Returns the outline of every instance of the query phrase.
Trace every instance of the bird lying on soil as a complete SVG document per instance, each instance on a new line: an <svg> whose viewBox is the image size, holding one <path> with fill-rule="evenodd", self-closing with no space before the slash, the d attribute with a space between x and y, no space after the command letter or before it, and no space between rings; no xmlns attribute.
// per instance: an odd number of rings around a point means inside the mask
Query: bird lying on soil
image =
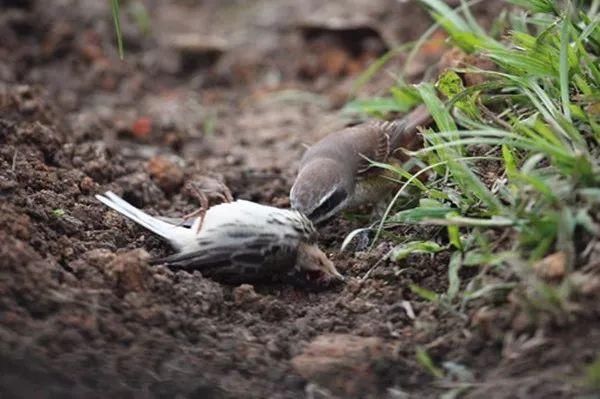
<svg viewBox="0 0 600 399"><path fill-rule="evenodd" d="M403 118L392 122L380 121L371 121L329 134L308 149L302 159L298 174L290 192L290 201L293 209L297 209L315 223L324 221L334 216L344 209L350 209L371 203L376 203L384 198L398 186L398 182L388 178L389 173L384 169L372 166L371 162L402 164L409 159L400 149L414 150L423 145L416 128L431 123L432 118L425 106L419 106Z"/></svg>
<svg viewBox="0 0 600 399"><path fill-rule="evenodd" d="M156 264L165 264L170 267L189 271L198 270L205 276L227 283L235 284L268 280L278 280L300 285L307 284L328 285L336 281L341 281L345 278L337 271L334 265L319 248L316 242L317 234L312 223L298 211L281 209L243 200L228 202L210 207L202 217L196 217L190 227L177 221L173 224L149 215L133 206L110 191L102 195L96 195L97 199L119 213L167 240L178 252L173 255L152 261Z"/></svg>

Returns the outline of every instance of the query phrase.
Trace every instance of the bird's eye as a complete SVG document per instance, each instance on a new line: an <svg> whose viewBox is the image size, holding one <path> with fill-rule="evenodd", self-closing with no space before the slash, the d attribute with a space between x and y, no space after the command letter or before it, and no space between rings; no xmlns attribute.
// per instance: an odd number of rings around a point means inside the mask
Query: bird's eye
<svg viewBox="0 0 600 399"><path fill-rule="evenodd" d="M333 210L348 197L348 193L342 188L338 188L320 205L308 216L312 220L320 220L322 217L327 215Z"/></svg>

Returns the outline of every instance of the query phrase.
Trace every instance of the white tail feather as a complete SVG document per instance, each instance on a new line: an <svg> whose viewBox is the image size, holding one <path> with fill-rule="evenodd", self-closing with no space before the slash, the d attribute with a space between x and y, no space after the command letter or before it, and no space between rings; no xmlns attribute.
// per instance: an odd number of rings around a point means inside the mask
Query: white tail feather
<svg viewBox="0 0 600 399"><path fill-rule="evenodd" d="M175 247L181 250L194 240L196 230L170 224L153 217L138 209L122 199L112 192L108 191L103 195L95 195L97 199L109 207L132 220L142 226L166 239Z"/></svg>

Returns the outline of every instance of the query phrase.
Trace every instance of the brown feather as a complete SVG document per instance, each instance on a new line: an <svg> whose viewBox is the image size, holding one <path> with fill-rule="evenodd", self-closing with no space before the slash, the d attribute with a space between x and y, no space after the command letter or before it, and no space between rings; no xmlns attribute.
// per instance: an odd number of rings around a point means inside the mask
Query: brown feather
<svg viewBox="0 0 600 399"><path fill-rule="evenodd" d="M357 170L357 175L367 174L371 170L373 169L371 161L383 163L386 162L390 153L390 137L387 126L386 127L387 122L369 122L364 125L364 129L369 130L374 137L371 143L371 151L364 153L360 153L361 159L359 162Z"/></svg>

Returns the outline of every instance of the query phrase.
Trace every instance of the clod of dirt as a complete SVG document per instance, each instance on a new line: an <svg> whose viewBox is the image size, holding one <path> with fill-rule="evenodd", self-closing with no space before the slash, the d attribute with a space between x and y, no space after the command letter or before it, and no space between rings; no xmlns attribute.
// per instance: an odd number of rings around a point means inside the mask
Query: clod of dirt
<svg viewBox="0 0 600 399"><path fill-rule="evenodd" d="M326 388L345 397L361 397L378 386L379 377L377 371L377 364L385 362L388 352L386 344L379 337L362 337L345 334L329 334L318 336L308 345L301 354L291 360L292 365L298 373L311 382Z"/></svg>
<svg viewBox="0 0 600 399"><path fill-rule="evenodd" d="M13 207L6 203L0 204L0 213L5 216L0 220L0 229L8 233L21 240L28 240L31 235L31 221L28 215L20 213Z"/></svg>
<svg viewBox="0 0 600 399"><path fill-rule="evenodd" d="M54 23L41 44L41 53L44 58L51 58L51 57L64 55L71 47L71 43L75 37L75 33L72 25L65 21L61 21Z"/></svg>
<svg viewBox="0 0 600 399"><path fill-rule="evenodd" d="M16 310L15 299L17 297L19 306L27 308L28 312L36 317L42 317L51 313L56 309L57 303L55 299L49 292L57 289L58 285L54 277L60 274L60 267L54 262L49 262L34 251L32 247L26 242L18 239L0 229L0 279L0 309L7 309Z"/></svg>
<svg viewBox="0 0 600 399"><path fill-rule="evenodd" d="M184 173L181 167L174 162L163 156L156 156L148 161L147 168L148 172L152 178L163 191L168 194L174 193L183 183Z"/></svg>
<svg viewBox="0 0 600 399"><path fill-rule="evenodd" d="M471 317L471 325L477 328L482 335L487 338L496 339L501 340L508 325L508 320L510 317L505 310L498 308L492 308L485 306L476 310ZM518 320L516 324L521 323Z"/></svg>
<svg viewBox="0 0 600 399"><path fill-rule="evenodd" d="M24 85L0 85L0 112L5 120L23 120L31 122L38 122L45 125L56 124L57 120L54 114L54 109L46 99L44 92L38 86ZM13 135L17 137L7 136L9 142L15 139L20 139L19 135Z"/></svg>
<svg viewBox="0 0 600 399"><path fill-rule="evenodd" d="M113 252L107 249L94 249L85 253L79 258L69 263L69 268L78 279L96 288L103 287L105 283L104 272L106 269L107 265L112 263L116 256Z"/></svg>
<svg viewBox="0 0 600 399"><path fill-rule="evenodd" d="M119 255L111 262L106 267L106 271L107 275L112 282L119 296L123 296L130 292L143 292L147 290L147 281L149 274L147 261L149 260L150 256L144 249L137 249Z"/></svg>
<svg viewBox="0 0 600 399"><path fill-rule="evenodd" d="M21 85L16 88L14 98L20 112L26 114L30 114L36 111L39 107L38 103L33 95L31 87L26 85Z"/></svg>
<svg viewBox="0 0 600 399"><path fill-rule="evenodd" d="M518 313L513 319L511 323L511 328L515 333L520 334L524 333L536 327L533 318L526 312L522 311Z"/></svg>
<svg viewBox="0 0 600 399"><path fill-rule="evenodd" d="M179 54L180 60L180 65L179 72L182 74L193 72L199 68L205 68L213 66L218 60L227 50L228 44L224 39L217 37L200 35L192 33L173 35L168 42L168 46L174 49Z"/></svg>
<svg viewBox="0 0 600 399"><path fill-rule="evenodd" d="M160 188L155 180L150 178L147 173L139 172L123 176L116 180L117 193L122 192L123 199L137 207L142 207L148 204L155 203L165 198L164 191Z"/></svg>
<svg viewBox="0 0 600 399"><path fill-rule="evenodd" d="M491 59L479 54L473 55L464 53L463 51L457 48L453 48L443 54L438 65L438 69L440 73L447 69L457 69L471 67L475 67L484 70L496 70L496 64ZM482 74L465 72L460 74L466 87L470 87L482 84L489 80L489 74Z"/></svg>
<svg viewBox="0 0 600 399"><path fill-rule="evenodd" d="M79 184L79 187L83 193L89 194L89 193L93 192L97 184L93 181L93 179L88 176L85 176L81 181Z"/></svg>
<svg viewBox="0 0 600 399"><path fill-rule="evenodd" d="M565 276L567 259L566 258L566 254L561 251L547 256L533 265L533 269L537 276L542 279L548 281L559 281Z"/></svg>
<svg viewBox="0 0 600 399"><path fill-rule="evenodd" d="M592 296L600 291L600 276L592 274L579 272L575 272L570 275L571 282L572 282L577 292L585 296Z"/></svg>
<svg viewBox="0 0 600 399"><path fill-rule="evenodd" d="M315 78L323 74L338 77L348 75L354 75L362 71L367 64L385 52L388 47L382 35L376 28L377 24L367 18L356 17L348 18L329 16L323 17L316 14L300 22L297 26L306 44L309 54L304 60L300 69L302 75L309 78Z"/></svg>
<svg viewBox="0 0 600 399"><path fill-rule="evenodd" d="M350 16L326 16L314 14L301 21L297 26L306 41L311 41L318 37L327 36L335 36L340 43L349 50L356 54L366 51L372 51L375 53L381 53L385 52L388 46L384 37L378 28L378 24L370 18L358 15Z"/></svg>
<svg viewBox="0 0 600 399"><path fill-rule="evenodd" d="M260 297L255 291L253 286L249 284L243 284L233 290L234 303L238 306L248 303L252 303L257 301Z"/></svg>

